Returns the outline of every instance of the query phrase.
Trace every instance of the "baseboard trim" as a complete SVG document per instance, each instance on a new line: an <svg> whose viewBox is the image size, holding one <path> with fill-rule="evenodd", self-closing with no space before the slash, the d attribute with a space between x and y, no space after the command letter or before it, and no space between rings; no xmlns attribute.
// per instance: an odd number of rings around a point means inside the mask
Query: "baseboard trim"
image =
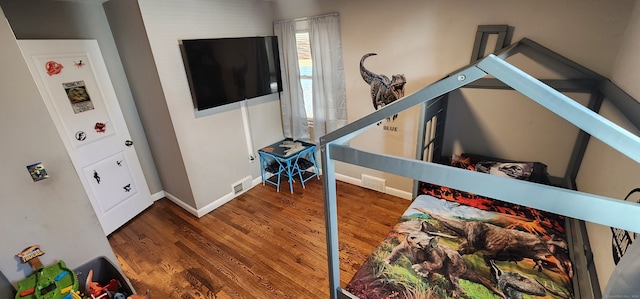
<svg viewBox="0 0 640 299"><path fill-rule="evenodd" d="M195 215L199 218L207 214L226 203L230 201L236 197L233 193L228 193L222 197L208 204L202 208L196 210L196 214Z"/></svg>
<svg viewBox="0 0 640 299"><path fill-rule="evenodd" d="M199 209L196 209L180 200L180 199L165 191L163 191L165 197L176 204L195 216L199 218L209 213L250 189L263 182L259 176L251 181L252 185L249 189L245 190L237 195L232 192L229 193Z"/></svg>
<svg viewBox="0 0 640 299"><path fill-rule="evenodd" d="M240 195L244 193L262 182L261 177L257 177L259 178L255 178L250 182L252 183L251 188L247 189L240 193L236 194L232 192L229 193L209 204L197 210L195 215L199 218L209 213Z"/></svg>
<svg viewBox="0 0 640 299"><path fill-rule="evenodd" d="M170 193L165 191L164 190L165 196L165 197L185 210L197 217L198 214L196 209L185 203L181 200Z"/></svg>
<svg viewBox="0 0 640 299"><path fill-rule="evenodd" d="M166 196L164 191L162 190L153 194L151 194L151 198L154 202L163 198Z"/></svg>
<svg viewBox="0 0 640 299"><path fill-rule="evenodd" d="M335 173L334 177L335 175L336 180L338 180L349 183L355 185L362 186L361 181L361 179L359 179L345 175L339 173Z"/></svg>
<svg viewBox="0 0 640 299"><path fill-rule="evenodd" d="M397 189L396 188L386 187L385 193L391 195L406 199L408 200L412 200L413 198L413 196L411 192L409 192Z"/></svg>
<svg viewBox="0 0 640 299"><path fill-rule="evenodd" d="M414 198L413 197L412 194L413 193L386 186L385 188L385 192L383 193L410 200ZM335 177L337 181L338 180L365 188L362 184L362 180L360 179L337 173L335 173Z"/></svg>
<svg viewBox="0 0 640 299"><path fill-rule="evenodd" d="M236 195L231 192L223 196L201 208L197 209L189 205L170 193L165 191L157 192L151 196L156 200L165 197L190 213L199 218L209 213L247 191L248 189ZM413 199L411 192L408 192L387 186L384 193L406 199L410 200ZM334 177L338 180L355 185L363 187L361 179L355 178L342 174L336 173ZM261 177L253 178L251 189L257 185L262 183Z"/></svg>

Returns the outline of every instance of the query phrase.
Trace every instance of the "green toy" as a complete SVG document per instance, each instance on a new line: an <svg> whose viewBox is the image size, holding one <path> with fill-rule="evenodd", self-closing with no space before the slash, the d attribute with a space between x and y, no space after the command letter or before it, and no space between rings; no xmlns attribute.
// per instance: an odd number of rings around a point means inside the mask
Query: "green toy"
<svg viewBox="0 0 640 299"><path fill-rule="evenodd" d="M17 255L23 263L28 263L32 266L34 273L22 280L18 282L18 291L14 299L66 299L71 292L78 290L78 282L76 274L72 270L68 269L62 260L57 263L47 267L43 266L38 257L44 254L40 249L38 245L34 245L27 248Z"/></svg>

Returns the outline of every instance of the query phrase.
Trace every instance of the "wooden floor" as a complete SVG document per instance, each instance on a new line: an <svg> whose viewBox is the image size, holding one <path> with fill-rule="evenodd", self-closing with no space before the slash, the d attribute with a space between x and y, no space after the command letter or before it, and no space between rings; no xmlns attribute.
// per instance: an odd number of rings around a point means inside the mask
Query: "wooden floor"
<svg viewBox="0 0 640 299"><path fill-rule="evenodd" d="M125 274L139 293L149 289L153 299L178 298L329 298L322 182L314 179L309 181L305 190L296 184L293 195L284 190L278 194L272 186L258 185L237 198L198 219L166 199L162 199L129 223L109 236L109 241ZM338 182L337 189L338 197L341 281L344 286L378 243L382 241L410 203L410 201L345 183Z"/></svg>

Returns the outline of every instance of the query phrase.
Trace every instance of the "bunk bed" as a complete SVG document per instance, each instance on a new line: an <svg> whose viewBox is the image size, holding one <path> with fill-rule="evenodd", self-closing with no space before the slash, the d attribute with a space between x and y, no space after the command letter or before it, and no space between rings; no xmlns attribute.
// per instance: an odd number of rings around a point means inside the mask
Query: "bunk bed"
<svg viewBox="0 0 640 299"><path fill-rule="evenodd" d="M599 298L601 294L594 268L584 221L588 221L640 233L640 223L634 220L640 212L640 205L633 203L577 191L575 180L590 137L596 138L633 160L640 163L640 138L602 117L597 112L604 99L611 101L639 129L640 122L631 115L640 115L640 104L606 78L528 39L523 39L452 73L448 76L371 114L320 138L320 147L324 188L327 248L329 265L330 298L359 298L340 286L340 275L335 174L335 165L337 161L414 179L414 201L381 246L388 246L383 258L387 265L393 264L399 256L408 253L384 243L394 238L396 243L405 238L419 236L438 237L440 242L466 255L460 244L473 242L459 232L443 224L448 220L465 218L464 212L450 211L445 217L430 209L438 211L460 209L460 203L442 202L443 196L437 196L443 188L457 194L457 198L490 200L504 207L523 207L542 213L555 223L564 222L565 240L570 262L564 264L556 254L553 259L557 265L540 264L561 273L571 280L563 284L572 290L553 293L558 288L545 288L556 298ZM442 153L449 96L455 91L464 88L504 89L518 92L556 114L580 129L564 176L549 177L544 183L489 175L444 164L452 153ZM383 120L414 106L420 107L420 125L415 159L371 152L349 146L349 141ZM525 56L564 75L565 79L537 79L506 61L513 56ZM522 256L493 254L500 263L497 267L494 260L484 260L488 264L481 270L497 291L491 290L498 298L506 295L504 285L498 285L498 273L513 273L502 269L510 262L522 260ZM438 293L431 288L424 297L457 296L462 292L454 278L440 283L446 287L446 292ZM421 263L410 258L408 268L426 279L443 279L441 275L434 275ZM589 94L588 103L582 105L564 94L574 92ZM428 202L438 202L439 207L425 208L423 197ZM346 288L358 289L353 280ZM380 286L390 281L379 281ZM548 283L537 280L540 285ZM545 236L547 241L554 237Z"/></svg>

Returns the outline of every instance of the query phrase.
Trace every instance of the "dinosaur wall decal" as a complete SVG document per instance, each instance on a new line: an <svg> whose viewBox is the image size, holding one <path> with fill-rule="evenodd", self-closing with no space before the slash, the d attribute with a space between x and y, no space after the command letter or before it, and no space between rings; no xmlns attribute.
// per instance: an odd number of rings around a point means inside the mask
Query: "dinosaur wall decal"
<svg viewBox="0 0 640 299"><path fill-rule="evenodd" d="M378 55L375 53L368 53L361 58L360 65L360 73L365 82L370 85L373 107L377 110L403 97L404 97L406 80L405 76L402 74L393 75L391 79L384 75L373 73L364 67L364 63L365 59L371 56ZM393 120L397 119L397 114L393 116Z"/></svg>

